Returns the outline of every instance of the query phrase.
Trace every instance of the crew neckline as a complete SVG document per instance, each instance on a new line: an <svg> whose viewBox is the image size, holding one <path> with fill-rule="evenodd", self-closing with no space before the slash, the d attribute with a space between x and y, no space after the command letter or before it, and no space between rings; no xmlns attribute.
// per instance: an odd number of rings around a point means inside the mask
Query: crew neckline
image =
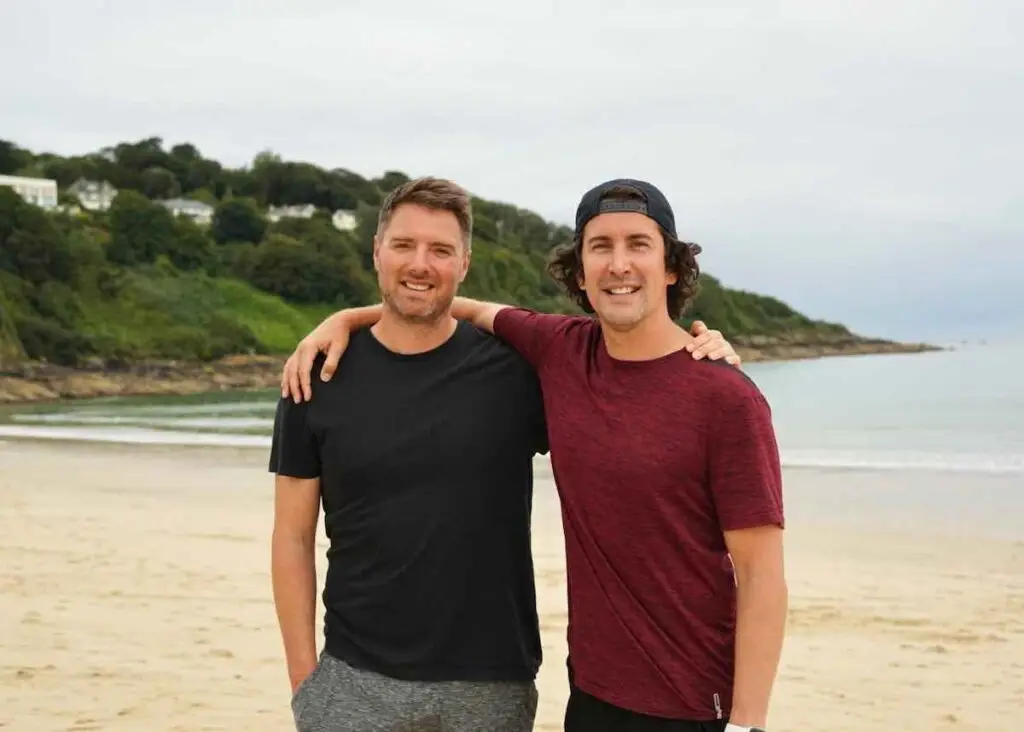
<svg viewBox="0 0 1024 732"><path fill-rule="evenodd" d="M402 353L392 350L379 340L369 327L365 329L365 335L370 341L374 349L386 356L398 361L421 361L432 360L445 354L455 347L456 341L466 329L467 322L457 320L456 325L451 334L440 344L429 350L415 353Z"/></svg>

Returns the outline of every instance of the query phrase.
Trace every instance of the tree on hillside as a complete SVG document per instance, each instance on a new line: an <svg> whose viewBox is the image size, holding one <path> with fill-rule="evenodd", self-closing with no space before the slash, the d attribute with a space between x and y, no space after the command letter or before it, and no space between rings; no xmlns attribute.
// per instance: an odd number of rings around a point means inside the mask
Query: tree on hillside
<svg viewBox="0 0 1024 732"><path fill-rule="evenodd" d="M0 139L0 174L12 175L21 169L28 166L32 163L33 159L32 153L21 148L9 141Z"/></svg>
<svg viewBox="0 0 1024 732"><path fill-rule="evenodd" d="M165 167L154 166L144 170L140 177L141 191L147 198L160 200L164 200L179 197L182 192L181 185L173 173Z"/></svg>
<svg viewBox="0 0 1024 732"><path fill-rule="evenodd" d="M250 255L248 280L258 288L278 295L293 302L312 303L337 301L341 284L338 269L328 258L298 241L281 234L272 234Z"/></svg>
<svg viewBox="0 0 1024 732"><path fill-rule="evenodd" d="M118 165L123 168L139 174L150 168L162 168L167 166L168 153L164 151L162 137L151 137L132 143L124 142L115 146L114 153Z"/></svg>
<svg viewBox="0 0 1024 732"><path fill-rule="evenodd" d="M224 180L224 170L219 162L203 158L198 149L190 144L180 144L172 147L166 166L175 176L181 187L182 194L198 200L203 200L194 195L195 191L205 190L219 197L225 196L227 186Z"/></svg>
<svg viewBox="0 0 1024 732"><path fill-rule="evenodd" d="M350 232L342 232L335 229L327 216L318 214L311 219L287 218L273 224L270 230L276 234L283 234L312 248L320 255L335 281L331 297L340 297L344 302L357 304L372 301L376 296L376 280L373 274L372 261L366 268L363 264L357 237Z"/></svg>
<svg viewBox="0 0 1024 732"><path fill-rule="evenodd" d="M373 181L376 186L386 195L392 191L410 180L409 176L402 172L398 171L386 171L381 177Z"/></svg>
<svg viewBox="0 0 1024 732"><path fill-rule="evenodd" d="M224 244L228 242L247 242L255 244L262 240L267 227L267 222L264 214L257 203L252 198L232 198L218 205L215 211L211 228L211 235L218 244Z"/></svg>
<svg viewBox="0 0 1024 732"><path fill-rule="evenodd" d="M176 234L167 252L168 259L177 268L184 271L191 271L209 268L215 261L215 246L206 230L187 217L179 217L175 222Z"/></svg>
<svg viewBox="0 0 1024 732"><path fill-rule="evenodd" d="M108 217L111 236L107 254L109 261L123 265L134 265L154 262L158 256L175 250L178 231L174 217L164 206L150 201L136 191L126 190L118 193L108 213Z"/></svg>
<svg viewBox="0 0 1024 732"><path fill-rule="evenodd" d="M40 285L51 279L66 282L71 278L71 260L65 244L50 218L40 209L22 200L20 196L9 187L0 187L0 268L34 285Z"/></svg>

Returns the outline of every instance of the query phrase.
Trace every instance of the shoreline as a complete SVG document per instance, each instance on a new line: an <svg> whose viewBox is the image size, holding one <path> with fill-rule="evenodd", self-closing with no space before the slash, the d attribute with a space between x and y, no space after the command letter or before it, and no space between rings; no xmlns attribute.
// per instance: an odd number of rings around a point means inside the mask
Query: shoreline
<svg viewBox="0 0 1024 732"><path fill-rule="evenodd" d="M824 465L782 463L789 529L864 532L877 535L941 539L945 541L974 541L982 532L988 540L1011 543L1024 552L1024 527L1012 518L1024 514L1024 493L1020 489L1020 471L956 470L920 466L882 467L867 465ZM233 465L255 470L265 477L270 443L242 443L128 442L55 437L0 435L0 462L7 456L22 459L52 455L62 458L119 461L168 461L168 465L186 464L193 468ZM534 488L537 496L555 497L556 490L550 456L540 454L533 459Z"/></svg>
<svg viewBox="0 0 1024 732"><path fill-rule="evenodd" d="M0 405L56 402L60 400L139 396L182 396L230 391L262 390L278 387L282 368L287 356L236 355L209 362L154 361L122 365L110 365L97 360L88 366L74 368L42 363L24 363L0 368ZM947 350L941 347L920 343L905 343L867 339L828 343L784 343L773 340L755 340L739 339L734 346L744 363L778 362L849 356L911 354Z"/></svg>

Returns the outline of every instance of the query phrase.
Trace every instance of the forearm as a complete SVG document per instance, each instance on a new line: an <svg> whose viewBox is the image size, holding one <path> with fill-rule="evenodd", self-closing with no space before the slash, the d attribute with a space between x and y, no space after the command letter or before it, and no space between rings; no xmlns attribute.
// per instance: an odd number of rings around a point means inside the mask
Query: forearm
<svg viewBox="0 0 1024 732"><path fill-rule="evenodd" d="M455 297L452 306L452 316L457 319L471 322L477 327L492 333L494 332L494 321L496 314L509 306L503 304L484 302L461 297Z"/></svg>
<svg viewBox="0 0 1024 732"><path fill-rule="evenodd" d="M317 661L315 634L316 580L314 544L312 539L275 536L272 541L272 582L275 607L285 652L289 677L293 690L315 668Z"/></svg>
<svg viewBox="0 0 1024 732"><path fill-rule="evenodd" d="M766 727L770 699L782 650L788 606L788 592L784 577L772 574L739 579L738 586L735 655L735 674L731 722L741 725Z"/></svg>
<svg viewBox="0 0 1024 732"><path fill-rule="evenodd" d="M502 304L479 301L462 297L454 297L452 305L452 317L472 323L478 327L493 333L493 321L497 313L509 306ZM380 320L383 308L381 304L367 306L348 308L333 314L325 319L324 323L333 323L337 319L342 318L349 332L372 326Z"/></svg>
<svg viewBox="0 0 1024 732"><path fill-rule="evenodd" d="M375 325L380 319L384 307L380 304L350 308L338 312L328 318L327 320L338 317L344 318L344 322L350 331L358 330Z"/></svg>

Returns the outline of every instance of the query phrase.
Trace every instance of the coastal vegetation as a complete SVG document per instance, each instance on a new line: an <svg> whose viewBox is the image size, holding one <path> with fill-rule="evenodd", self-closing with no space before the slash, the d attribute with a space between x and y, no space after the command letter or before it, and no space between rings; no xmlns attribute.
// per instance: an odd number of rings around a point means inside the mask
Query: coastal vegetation
<svg viewBox="0 0 1024 732"><path fill-rule="evenodd" d="M378 207L386 193L408 178L395 170L373 179L341 168L325 169L308 162L283 160L269 151L258 154L249 166L231 168L205 156L188 142L166 147L160 138L149 138L75 156L35 153L0 139L0 174L54 179L60 192L60 206L47 211L25 201L9 187L0 186L0 366L7 368L33 361L69 367L117 368L152 360L210 362L230 355L283 355L330 310L378 300L370 250ZM575 310L546 275L543 268L552 246L570 237L570 230L514 205L476 198L473 265L461 292L470 296L556 312ZM704 273L700 293L686 317L703 319L738 344L755 347L786 343L806 346L865 343L841 325L813 320L773 297L731 289ZM114 193L105 204L88 207L67 189L82 181L109 184ZM207 219L177 212L167 201L187 199L209 206Z"/></svg>

